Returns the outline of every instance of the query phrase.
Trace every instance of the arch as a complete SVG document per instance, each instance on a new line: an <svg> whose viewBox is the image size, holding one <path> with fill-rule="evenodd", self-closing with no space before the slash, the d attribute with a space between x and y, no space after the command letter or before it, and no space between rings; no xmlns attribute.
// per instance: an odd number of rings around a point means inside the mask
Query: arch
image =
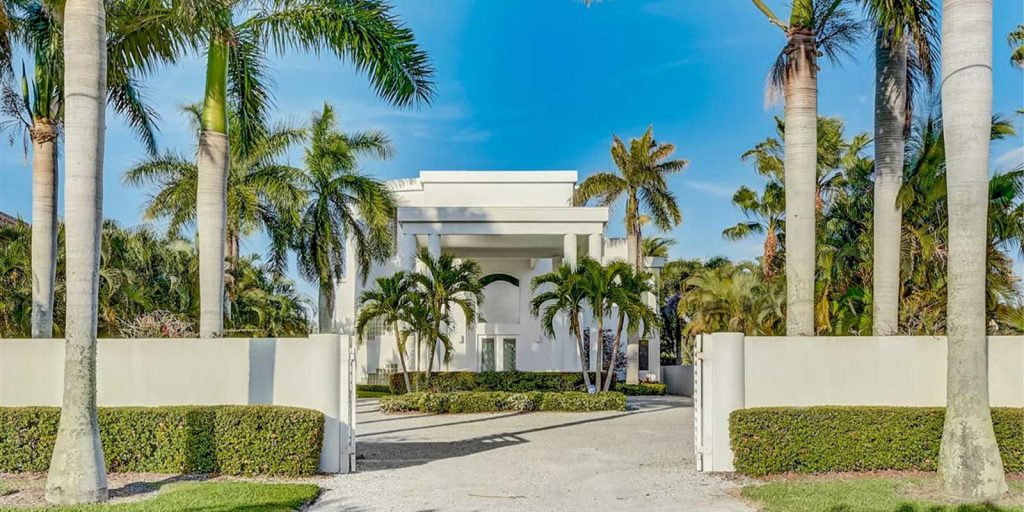
<svg viewBox="0 0 1024 512"><path fill-rule="evenodd" d="M509 283L517 287L520 286L520 282L518 278L507 274L496 273L494 274L490 274L482 278L480 281L483 286L486 286L492 283L497 281L501 281Z"/></svg>
<svg viewBox="0 0 1024 512"><path fill-rule="evenodd" d="M481 281L485 298L480 310L484 323L503 324L515 324L520 322L520 312L521 292L518 279L512 275L498 273L485 276Z"/></svg>

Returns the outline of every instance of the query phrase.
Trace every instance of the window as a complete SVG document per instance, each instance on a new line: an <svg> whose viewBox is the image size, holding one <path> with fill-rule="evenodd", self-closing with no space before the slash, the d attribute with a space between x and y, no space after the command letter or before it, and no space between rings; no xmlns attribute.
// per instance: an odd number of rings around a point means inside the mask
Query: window
<svg viewBox="0 0 1024 512"><path fill-rule="evenodd" d="M516 371L516 338L503 338L502 369L505 371Z"/></svg>
<svg viewBox="0 0 1024 512"><path fill-rule="evenodd" d="M650 347L649 340L641 339L639 342L639 362L638 366L640 371L650 371L649 364L649 345Z"/></svg>
<svg viewBox="0 0 1024 512"><path fill-rule="evenodd" d="M365 335L365 339L375 341L380 339L382 335L388 332L386 331L382 317L377 316L366 325Z"/></svg>
<svg viewBox="0 0 1024 512"><path fill-rule="evenodd" d="M496 371L496 365L495 338L481 338L481 371Z"/></svg>

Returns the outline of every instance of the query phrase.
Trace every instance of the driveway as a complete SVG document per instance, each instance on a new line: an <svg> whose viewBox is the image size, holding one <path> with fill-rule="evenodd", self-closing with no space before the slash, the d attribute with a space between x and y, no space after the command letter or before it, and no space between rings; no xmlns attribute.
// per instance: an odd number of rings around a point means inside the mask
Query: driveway
<svg viewBox="0 0 1024 512"><path fill-rule="evenodd" d="M695 471L692 449L692 411L690 399L671 397L631 399L629 412L446 415L380 415L376 400L359 400L357 407L357 473L331 478L323 483L327 489L312 511L545 511L568 510L606 511L752 511L732 496L737 484Z"/></svg>

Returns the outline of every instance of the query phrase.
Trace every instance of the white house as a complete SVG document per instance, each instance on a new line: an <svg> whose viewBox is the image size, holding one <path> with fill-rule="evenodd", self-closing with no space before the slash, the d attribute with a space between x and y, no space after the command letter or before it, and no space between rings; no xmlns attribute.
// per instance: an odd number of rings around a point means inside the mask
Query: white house
<svg viewBox="0 0 1024 512"><path fill-rule="evenodd" d="M455 358L440 370L461 370L580 371L577 345L563 324L553 340L543 334L539 320L530 314L531 280L566 262L573 262L584 256L607 261L626 258L626 248L622 239L605 239L610 209L603 207L575 207L571 200L577 181L576 171L422 171L419 178L389 181L388 186L394 191L401 205L398 211L398 251L391 261L371 269L365 284L359 277L351 246L347 250L346 272L337 295L335 317L343 332L353 332L358 295L378 278L402 269L410 271L416 269L415 253L422 247L437 255L443 251L479 262L486 285L479 323L467 326L460 314L453 338ZM400 367L394 334L379 326L370 333L358 351L356 377L360 382L375 381ZM642 341L637 353L646 353L646 360L636 362L640 377L660 374L659 344L655 334ZM426 369L426 354L412 355L410 366ZM647 265L655 270L664 262L650 257ZM590 335L591 345L596 345L596 336ZM596 358L591 358L591 367L596 368Z"/></svg>

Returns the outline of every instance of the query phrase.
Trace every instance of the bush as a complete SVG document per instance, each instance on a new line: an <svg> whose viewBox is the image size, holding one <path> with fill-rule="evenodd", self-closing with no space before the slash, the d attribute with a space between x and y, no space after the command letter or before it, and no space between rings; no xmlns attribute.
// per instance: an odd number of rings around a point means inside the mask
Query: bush
<svg viewBox="0 0 1024 512"><path fill-rule="evenodd" d="M441 414L503 412L554 411L571 412L620 410L626 410L626 396L616 392L591 394L579 392L452 392L450 393L413 393L383 397L380 403L381 410L386 413L415 412Z"/></svg>
<svg viewBox="0 0 1024 512"><path fill-rule="evenodd" d="M410 372L410 381L414 390L419 386L423 392L442 393L465 391L540 392L586 391L582 372L521 372L517 371L485 372L462 372L440 372L431 374L430 387L425 388L425 372ZM406 392L402 372L389 375L389 386L392 394L401 394ZM591 373L591 382L595 376Z"/></svg>
<svg viewBox="0 0 1024 512"><path fill-rule="evenodd" d="M356 387L357 391L360 391L370 393L391 393L390 385L376 384L357 384Z"/></svg>
<svg viewBox="0 0 1024 512"><path fill-rule="evenodd" d="M150 408L138 407L99 408L98 417L107 470L111 472L196 473L216 473L228 475L245 475L301 476L317 474L323 437L323 414L314 410L273 406L179 406ZM22 408L0 408L0 472L41 472L47 470L56 435L60 412L59 408L26 407Z"/></svg>
<svg viewBox="0 0 1024 512"><path fill-rule="evenodd" d="M615 385L613 389L628 396L664 396L667 392L667 387L665 384L655 383L642 383L634 385L620 383Z"/></svg>
<svg viewBox="0 0 1024 512"><path fill-rule="evenodd" d="M730 435L737 471L754 476L785 472L816 473L851 471L912 470L935 471L945 415L944 408L880 407L830 407L790 407L746 409L734 411L730 416ZM991 413L1006 472L1024 472L1024 408L994 408Z"/></svg>

